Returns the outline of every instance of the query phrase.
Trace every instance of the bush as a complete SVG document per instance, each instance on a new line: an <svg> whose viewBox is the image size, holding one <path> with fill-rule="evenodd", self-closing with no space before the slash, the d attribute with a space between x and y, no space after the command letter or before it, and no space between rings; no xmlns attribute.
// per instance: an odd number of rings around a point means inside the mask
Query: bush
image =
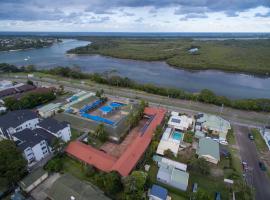
<svg viewBox="0 0 270 200"><path fill-rule="evenodd" d="M50 172L61 172L63 169L63 162L61 158L57 157L58 158L55 158L49 161L44 168L46 168L44 169Z"/></svg>

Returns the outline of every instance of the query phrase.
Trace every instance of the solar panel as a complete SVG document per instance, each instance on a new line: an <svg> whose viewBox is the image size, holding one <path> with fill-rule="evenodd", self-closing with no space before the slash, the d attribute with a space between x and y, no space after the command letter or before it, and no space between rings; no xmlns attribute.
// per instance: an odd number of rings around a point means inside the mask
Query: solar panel
<svg viewBox="0 0 270 200"><path fill-rule="evenodd" d="M176 123L180 123L182 121L180 119L172 118L171 122Z"/></svg>

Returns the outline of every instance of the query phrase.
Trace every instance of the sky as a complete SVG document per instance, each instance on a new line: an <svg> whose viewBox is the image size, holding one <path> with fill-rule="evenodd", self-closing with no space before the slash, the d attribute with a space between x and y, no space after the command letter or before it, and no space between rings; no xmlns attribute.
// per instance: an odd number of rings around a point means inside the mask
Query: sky
<svg viewBox="0 0 270 200"><path fill-rule="evenodd" d="M55 32L59 31L64 32L270 32L270 0L0 0L0 31L50 31Z"/></svg>

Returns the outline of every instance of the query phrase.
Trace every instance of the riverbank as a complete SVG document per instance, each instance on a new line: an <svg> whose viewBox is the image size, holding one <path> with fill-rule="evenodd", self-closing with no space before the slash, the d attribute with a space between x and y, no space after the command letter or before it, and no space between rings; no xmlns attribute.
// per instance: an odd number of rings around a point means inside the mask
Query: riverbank
<svg viewBox="0 0 270 200"><path fill-rule="evenodd" d="M270 76L270 58L269 54L270 50L270 40L225 40L221 41L207 40L175 39L147 38L118 38L104 37L100 38L90 37L85 37L82 39L93 42L91 43L93 44L82 47L75 48L68 51L68 53L83 55L92 54L98 54L117 58L150 61L164 61L168 64L175 67L192 70L208 70L210 69L231 72L237 72L256 75ZM192 49L197 49L197 51L189 51Z"/></svg>

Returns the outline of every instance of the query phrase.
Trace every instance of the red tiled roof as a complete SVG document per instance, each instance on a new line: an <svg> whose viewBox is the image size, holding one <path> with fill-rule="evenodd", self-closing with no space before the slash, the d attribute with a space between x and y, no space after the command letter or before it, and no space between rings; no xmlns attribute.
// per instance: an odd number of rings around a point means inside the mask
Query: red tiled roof
<svg viewBox="0 0 270 200"><path fill-rule="evenodd" d="M106 172L114 171L118 171L122 176L126 176L130 173L146 150L150 143L154 132L157 126L161 123L164 118L166 111L165 109L149 107L146 107L144 113L148 115L154 116L152 120L144 132L137 137L129 147L121 156L119 159L117 159L105 153L90 146L77 141L75 142L71 142L68 146L66 150L67 153L89 164L94 166L99 169Z"/></svg>
<svg viewBox="0 0 270 200"><path fill-rule="evenodd" d="M85 162L86 163L90 164L103 171L108 172L109 172L116 160L117 159L101 151L83 143L82 142L74 141L69 144L65 151L69 154Z"/></svg>

